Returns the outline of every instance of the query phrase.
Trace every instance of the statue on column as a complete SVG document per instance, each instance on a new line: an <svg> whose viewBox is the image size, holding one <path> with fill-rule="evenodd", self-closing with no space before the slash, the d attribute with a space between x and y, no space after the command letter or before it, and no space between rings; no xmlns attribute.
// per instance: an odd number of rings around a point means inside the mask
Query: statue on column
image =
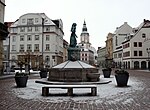
<svg viewBox="0 0 150 110"><path fill-rule="evenodd" d="M76 41L77 36L75 32L76 32L76 25L78 24L74 23L73 22L71 29L72 34L71 32L70 43L70 47L76 47L77 43L77 39Z"/></svg>
<svg viewBox="0 0 150 110"><path fill-rule="evenodd" d="M77 36L75 32L76 32L76 28L77 24L75 23L73 23L71 29L71 33L72 31L70 38L70 44L68 50L68 60L75 61L80 60L80 49L77 45L76 47L77 43L77 39L76 41Z"/></svg>

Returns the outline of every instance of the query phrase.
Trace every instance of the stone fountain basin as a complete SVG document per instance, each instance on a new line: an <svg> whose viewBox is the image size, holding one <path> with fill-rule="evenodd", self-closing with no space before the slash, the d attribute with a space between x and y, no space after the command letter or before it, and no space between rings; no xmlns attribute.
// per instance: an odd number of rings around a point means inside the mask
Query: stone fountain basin
<svg viewBox="0 0 150 110"><path fill-rule="evenodd" d="M51 81L56 81L71 82L79 82L94 81L99 81L100 74L98 74L98 69L94 68L85 68L87 69L79 68L75 68L77 69L72 68L58 69L59 68L55 69L57 68L53 68L49 70L49 75L48 80Z"/></svg>
<svg viewBox="0 0 150 110"><path fill-rule="evenodd" d="M98 69L93 66L78 60L76 61L67 61L53 67L49 70L49 75L48 80L51 81L56 81L71 82L84 82L89 81L94 78L95 79L96 76L94 75L95 77L88 77L88 74L93 73L98 73Z"/></svg>

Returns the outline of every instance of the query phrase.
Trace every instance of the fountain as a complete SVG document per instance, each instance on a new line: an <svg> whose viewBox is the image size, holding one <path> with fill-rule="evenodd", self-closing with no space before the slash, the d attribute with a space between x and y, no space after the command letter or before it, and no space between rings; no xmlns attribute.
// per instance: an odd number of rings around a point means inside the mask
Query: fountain
<svg viewBox="0 0 150 110"><path fill-rule="evenodd" d="M73 23L72 26L71 31L70 44L68 50L68 61L66 61L62 63L51 68L49 71L48 81L55 81L72 82L86 82L95 81L99 81L100 74L98 73L98 69L95 67L91 65L85 63L81 61L80 60L80 50L81 50L77 45L76 47L77 43L76 36L77 38L75 31L76 33L76 23Z"/></svg>

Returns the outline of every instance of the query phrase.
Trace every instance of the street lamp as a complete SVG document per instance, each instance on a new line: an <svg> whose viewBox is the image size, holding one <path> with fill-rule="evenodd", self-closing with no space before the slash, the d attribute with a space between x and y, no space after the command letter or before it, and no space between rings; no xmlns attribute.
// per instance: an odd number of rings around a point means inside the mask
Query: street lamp
<svg viewBox="0 0 150 110"><path fill-rule="evenodd" d="M150 72L150 48L147 48L146 50L148 54L148 61L147 59L148 63L148 68Z"/></svg>

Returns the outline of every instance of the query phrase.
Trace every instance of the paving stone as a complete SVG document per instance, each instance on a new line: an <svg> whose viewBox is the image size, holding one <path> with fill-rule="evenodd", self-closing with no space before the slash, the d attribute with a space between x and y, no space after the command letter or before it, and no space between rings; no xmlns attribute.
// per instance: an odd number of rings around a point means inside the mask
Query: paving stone
<svg viewBox="0 0 150 110"><path fill-rule="evenodd" d="M94 102L96 101L91 102L90 99L85 101L76 101L72 100L59 102L49 102L30 99L25 99L18 97L13 93L12 89L15 88L14 79L15 78L0 79L0 110L149 110L150 108L150 72L146 72L133 70L128 70L129 74L130 72L130 77L135 78L140 81L142 82L143 87L141 90L137 90L126 94L119 94L115 96L112 98L104 98L96 99L100 101L98 102ZM39 77L31 76L29 77L32 79L37 78ZM116 100L118 99L119 101L117 102ZM126 97L125 98L121 98L124 97ZM124 99L125 99L127 100L125 101Z"/></svg>

